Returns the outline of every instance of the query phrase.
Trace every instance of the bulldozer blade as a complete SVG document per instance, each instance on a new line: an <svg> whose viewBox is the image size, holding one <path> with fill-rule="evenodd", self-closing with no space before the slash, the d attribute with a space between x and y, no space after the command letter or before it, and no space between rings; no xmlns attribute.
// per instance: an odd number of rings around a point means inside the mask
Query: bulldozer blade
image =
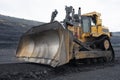
<svg viewBox="0 0 120 80"><path fill-rule="evenodd" d="M18 59L26 62L40 63L41 64L50 65L54 67L62 65L68 63L71 58L72 52L72 36L71 32L65 29L59 22L55 21L56 22L49 23L34 27L27 31L21 38L17 49L16 56Z"/></svg>

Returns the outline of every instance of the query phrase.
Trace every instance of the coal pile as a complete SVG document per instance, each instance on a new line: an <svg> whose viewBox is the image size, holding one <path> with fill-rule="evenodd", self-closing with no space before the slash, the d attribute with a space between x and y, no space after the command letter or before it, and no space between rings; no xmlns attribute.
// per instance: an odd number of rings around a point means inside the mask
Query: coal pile
<svg viewBox="0 0 120 80"><path fill-rule="evenodd" d="M16 18L2 15L0 15L0 49L3 48L16 48L17 46L17 44L19 40L21 35L24 33L29 29L34 26L40 25L43 23L41 22L40 22L28 20Z"/></svg>

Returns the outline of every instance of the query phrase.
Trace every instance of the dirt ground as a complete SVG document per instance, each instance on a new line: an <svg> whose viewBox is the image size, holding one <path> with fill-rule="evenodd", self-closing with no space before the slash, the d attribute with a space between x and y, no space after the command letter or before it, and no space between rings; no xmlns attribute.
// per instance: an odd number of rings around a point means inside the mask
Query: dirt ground
<svg viewBox="0 0 120 80"><path fill-rule="evenodd" d="M37 64L29 63L23 63L18 61L15 57L9 53L15 53L15 49L6 49L8 50L2 49L1 52L5 54L2 54L0 54L1 55L0 58L0 80L120 80L120 57L119 50L120 52L120 47L114 47L115 53L116 55L115 62L109 63L103 63L87 65L88 64L80 64L76 66L69 64L64 65L57 68L53 68L49 66ZM8 53L6 54L4 53Z"/></svg>

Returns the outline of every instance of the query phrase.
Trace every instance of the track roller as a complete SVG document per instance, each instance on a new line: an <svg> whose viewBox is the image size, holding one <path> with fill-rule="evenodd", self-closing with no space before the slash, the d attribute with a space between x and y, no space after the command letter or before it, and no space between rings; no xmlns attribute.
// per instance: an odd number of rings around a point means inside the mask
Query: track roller
<svg viewBox="0 0 120 80"><path fill-rule="evenodd" d="M93 64L97 63L97 59L96 58L94 59L95 58L91 59Z"/></svg>

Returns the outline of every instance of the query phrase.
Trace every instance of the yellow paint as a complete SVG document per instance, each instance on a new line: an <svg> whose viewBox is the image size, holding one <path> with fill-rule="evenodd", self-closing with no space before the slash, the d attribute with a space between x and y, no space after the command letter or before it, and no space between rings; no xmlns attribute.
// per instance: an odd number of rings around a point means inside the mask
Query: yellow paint
<svg viewBox="0 0 120 80"><path fill-rule="evenodd" d="M110 33L108 29L109 28L107 28L103 26L102 25L102 20L100 18L101 14L97 12L92 12L90 13L82 14L85 16L91 16L91 17L95 15L97 16L96 19L96 25L92 25L91 28L91 32L90 33L86 33L82 32L82 27L81 26L77 27L79 26L68 26L68 29L73 32L73 35L76 35L77 32L77 37L80 41L85 42L86 42L86 37L100 37L101 35L105 35L109 37L110 37ZM106 31L108 32L105 32Z"/></svg>

